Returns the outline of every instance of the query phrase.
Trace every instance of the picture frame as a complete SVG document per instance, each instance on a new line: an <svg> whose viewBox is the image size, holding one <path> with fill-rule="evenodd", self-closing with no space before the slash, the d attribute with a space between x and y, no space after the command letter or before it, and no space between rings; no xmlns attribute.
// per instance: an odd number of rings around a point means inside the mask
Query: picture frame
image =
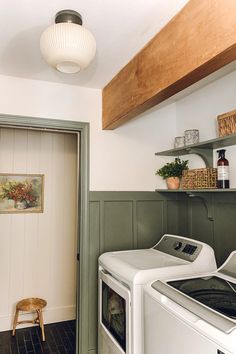
<svg viewBox="0 0 236 354"><path fill-rule="evenodd" d="M4 173L0 173L0 214L11 213L43 213L44 209L44 174L20 174Z"/></svg>

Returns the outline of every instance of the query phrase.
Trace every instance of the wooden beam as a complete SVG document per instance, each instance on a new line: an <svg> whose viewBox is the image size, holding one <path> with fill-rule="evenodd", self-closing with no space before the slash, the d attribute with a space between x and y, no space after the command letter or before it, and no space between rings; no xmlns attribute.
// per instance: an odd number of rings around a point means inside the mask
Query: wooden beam
<svg viewBox="0 0 236 354"><path fill-rule="evenodd" d="M228 64L236 59L236 0L190 0L182 10L147 44L107 85L103 90L103 129L113 129L155 105L160 103L173 95Z"/></svg>

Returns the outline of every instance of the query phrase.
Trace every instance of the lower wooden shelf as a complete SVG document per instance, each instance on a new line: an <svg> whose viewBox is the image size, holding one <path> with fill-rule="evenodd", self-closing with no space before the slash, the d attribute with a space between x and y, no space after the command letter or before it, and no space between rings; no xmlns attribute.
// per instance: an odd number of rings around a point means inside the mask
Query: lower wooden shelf
<svg viewBox="0 0 236 354"><path fill-rule="evenodd" d="M190 189L186 190L180 189L175 190L165 189L158 189L154 190L157 192L164 193L199 193L225 193L236 192L236 188L232 188L228 189Z"/></svg>
<svg viewBox="0 0 236 354"><path fill-rule="evenodd" d="M213 197L212 193L229 193L236 192L236 188L232 188L230 189L192 189L187 190L179 189L175 190L165 189L157 189L154 191L161 193L185 193L189 198L191 197L196 198L202 200L206 208L207 212L207 218L211 221L213 221L214 209L213 203L212 201Z"/></svg>

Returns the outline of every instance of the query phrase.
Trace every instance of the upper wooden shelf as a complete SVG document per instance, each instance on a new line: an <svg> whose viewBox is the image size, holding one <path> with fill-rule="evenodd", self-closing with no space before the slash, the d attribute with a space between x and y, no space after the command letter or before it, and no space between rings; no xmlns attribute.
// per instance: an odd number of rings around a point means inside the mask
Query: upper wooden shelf
<svg viewBox="0 0 236 354"><path fill-rule="evenodd" d="M201 142L200 142L196 144L186 146L179 148L167 150L155 153L155 155L162 156L179 156L189 154L196 154L201 156L205 162L206 166L210 167L213 166L213 157L212 150L214 149L221 148L233 145L236 145L236 134L232 134L224 137L221 137Z"/></svg>
<svg viewBox="0 0 236 354"><path fill-rule="evenodd" d="M196 148L205 149L214 149L226 147L232 145L236 145L236 134L232 134L224 137L221 137L201 142L200 142L196 144L190 145L175 149L170 149L168 150L155 153L155 155L164 156L172 156L183 155L192 153L192 150Z"/></svg>

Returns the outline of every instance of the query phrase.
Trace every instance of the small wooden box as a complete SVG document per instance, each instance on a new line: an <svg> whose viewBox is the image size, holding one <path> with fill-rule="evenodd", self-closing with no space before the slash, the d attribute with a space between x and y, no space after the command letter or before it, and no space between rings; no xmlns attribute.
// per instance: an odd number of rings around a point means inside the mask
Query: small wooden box
<svg viewBox="0 0 236 354"><path fill-rule="evenodd" d="M202 168L200 169L185 170L183 173L182 182L182 189L206 189L217 188L217 169L215 168Z"/></svg>
<svg viewBox="0 0 236 354"><path fill-rule="evenodd" d="M218 124L219 136L221 137L233 134L236 134L236 110L234 110L218 116L217 115Z"/></svg>

